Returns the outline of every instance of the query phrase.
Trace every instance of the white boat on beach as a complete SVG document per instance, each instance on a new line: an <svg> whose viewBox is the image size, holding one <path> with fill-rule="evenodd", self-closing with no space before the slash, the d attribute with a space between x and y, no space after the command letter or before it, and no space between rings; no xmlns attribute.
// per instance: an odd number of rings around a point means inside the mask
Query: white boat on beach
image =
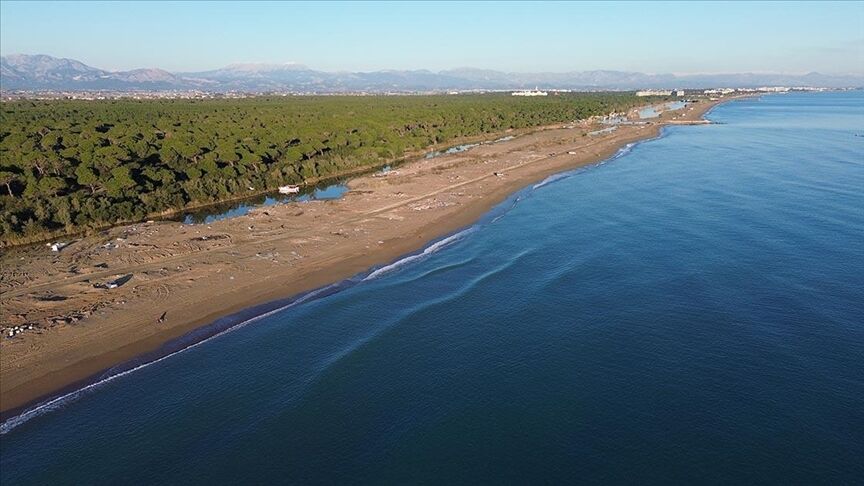
<svg viewBox="0 0 864 486"><path fill-rule="evenodd" d="M278 189L279 193L284 194L289 194L298 193L300 190L299 186L289 185L285 185L287 186L280 186Z"/></svg>

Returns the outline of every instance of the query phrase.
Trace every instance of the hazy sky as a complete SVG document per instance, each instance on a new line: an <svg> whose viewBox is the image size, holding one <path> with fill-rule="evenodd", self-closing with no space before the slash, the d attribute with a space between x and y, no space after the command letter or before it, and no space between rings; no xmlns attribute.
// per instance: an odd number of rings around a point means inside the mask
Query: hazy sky
<svg viewBox="0 0 864 486"><path fill-rule="evenodd" d="M600 69L687 73L707 72L864 73L864 2L768 3L453 3L344 3L114 2L1 2L0 7L0 53L44 54L74 58L97 67L114 70L156 66L173 71L205 70L240 62L298 62L320 70L443 69L466 66L520 72L588 70Z"/></svg>

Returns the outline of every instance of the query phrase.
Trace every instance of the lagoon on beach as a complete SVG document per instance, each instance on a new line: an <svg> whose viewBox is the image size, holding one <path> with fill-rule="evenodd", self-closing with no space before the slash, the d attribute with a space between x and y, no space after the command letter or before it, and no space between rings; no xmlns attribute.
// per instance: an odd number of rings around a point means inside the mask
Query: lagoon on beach
<svg viewBox="0 0 864 486"><path fill-rule="evenodd" d="M333 483L602 482L691 482L854 483L864 475L860 412L864 407L864 212L864 137L864 95L860 91L747 98L719 105L707 115L714 125L664 127L659 138L623 141L631 125L597 137L618 137L598 163L549 173L517 188L505 187L507 173L483 181L502 184L502 202L421 247L360 270L342 282L243 315L210 339L65 398L24 417L12 417L3 423L0 475L3 484L98 483L126 477L152 483ZM382 176L364 184L390 184Z"/></svg>

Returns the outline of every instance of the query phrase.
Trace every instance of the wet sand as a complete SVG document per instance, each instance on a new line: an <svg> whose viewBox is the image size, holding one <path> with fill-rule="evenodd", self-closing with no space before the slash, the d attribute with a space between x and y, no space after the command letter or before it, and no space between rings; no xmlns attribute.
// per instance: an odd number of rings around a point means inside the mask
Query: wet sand
<svg viewBox="0 0 864 486"><path fill-rule="evenodd" d="M162 344L224 316L255 305L295 295L349 277L424 247L430 241L469 225L515 191L555 173L606 159L626 144L657 136L663 125L702 122L702 114L720 102L703 100L682 110L669 111L643 125L622 125L612 132L588 135L606 127L596 123L549 127L506 141L482 145L465 152L409 162L388 173L363 175L349 182L349 191L342 199L278 205L254 209L248 215L203 225L185 225L169 220L116 227L99 235L80 239L55 254L43 245L3 253L0 284L3 326L34 326L11 338L0 339L0 411L8 412L135 357L158 349ZM117 288L105 288L107 283L132 276Z"/></svg>

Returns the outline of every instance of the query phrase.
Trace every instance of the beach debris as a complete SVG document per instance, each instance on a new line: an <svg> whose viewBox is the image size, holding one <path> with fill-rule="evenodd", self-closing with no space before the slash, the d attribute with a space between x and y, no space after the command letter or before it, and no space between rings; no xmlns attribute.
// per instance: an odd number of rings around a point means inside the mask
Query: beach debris
<svg viewBox="0 0 864 486"><path fill-rule="evenodd" d="M504 174L500 172L493 172L493 175L497 177L503 177Z"/></svg>
<svg viewBox="0 0 864 486"><path fill-rule="evenodd" d="M4 334L6 334L7 338L11 338L27 330L34 330L34 324L25 324L23 325L18 325L4 329Z"/></svg>
<svg viewBox="0 0 864 486"><path fill-rule="evenodd" d="M447 201L440 201L437 199L432 199L434 200L427 204L409 206L412 210L417 211L440 208L451 206L456 204L455 202Z"/></svg>
<svg viewBox="0 0 864 486"><path fill-rule="evenodd" d="M67 300L69 298L64 296L55 294L49 294L44 295L40 296L33 296L37 301L46 302L58 302Z"/></svg>
<svg viewBox="0 0 864 486"><path fill-rule="evenodd" d="M618 126L613 126L599 130L593 131L586 134L589 136L594 136L607 134L613 132L618 129Z"/></svg>
<svg viewBox="0 0 864 486"><path fill-rule="evenodd" d="M192 241L200 241L221 240L230 238L229 234L221 233L220 234L204 235L198 237L192 238Z"/></svg>
<svg viewBox="0 0 864 486"><path fill-rule="evenodd" d="M277 257L279 256L279 252L272 249L270 251L264 252L256 252L255 256L262 259L269 259L275 262Z"/></svg>
<svg viewBox="0 0 864 486"><path fill-rule="evenodd" d="M157 320L157 323L163 323L165 320L167 313L167 311L164 311Z"/></svg>
<svg viewBox="0 0 864 486"><path fill-rule="evenodd" d="M64 248L70 244L67 242L56 242L52 244L47 244L51 249L51 251L55 252L59 252Z"/></svg>
<svg viewBox="0 0 864 486"><path fill-rule="evenodd" d="M570 155L577 155L577 152L575 151L568 151L567 154Z"/></svg>
<svg viewBox="0 0 864 486"><path fill-rule="evenodd" d="M133 278L133 274L128 274L123 276L105 283L97 283L93 284L93 288L106 289L114 289L119 287L123 285Z"/></svg>

